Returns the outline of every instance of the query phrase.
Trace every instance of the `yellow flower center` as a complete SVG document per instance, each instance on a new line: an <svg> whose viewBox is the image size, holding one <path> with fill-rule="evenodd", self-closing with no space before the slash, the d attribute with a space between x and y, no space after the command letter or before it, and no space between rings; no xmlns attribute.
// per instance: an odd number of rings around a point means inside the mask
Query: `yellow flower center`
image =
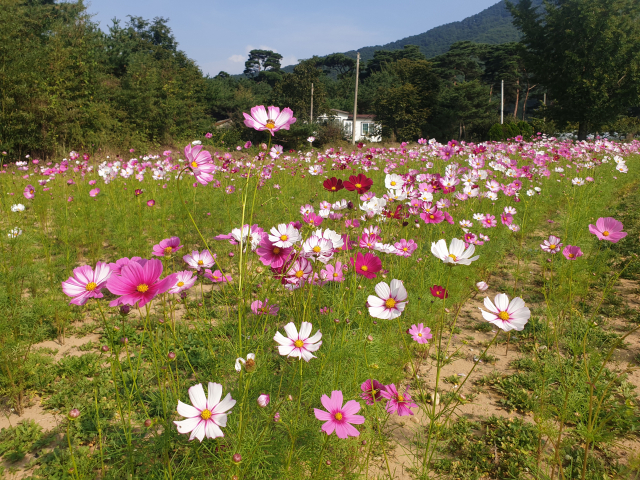
<svg viewBox="0 0 640 480"><path fill-rule="evenodd" d="M281 250L279 247L274 247L273 249L273 253L275 254L279 254Z"/></svg>
<svg viewBox="0 0 640 480"><path fill-rule="evenodd" d="M422 337L423 336L422 333L418 333L418 337Z"/></svg>
<svg viewBox="0 0 640 480"><path fill-rule="evenodd" d="M204 420L209 420L212 416L212 414L210 410L206 409L202 411L200 417Z"/></svg>
<svg viewBox="0 0 640 480"><path fill-rule="evenodd" d="M604 231L603 234L603 236L609 236L609 232L608 231Z"/></svg>
<svg viewBox="0 0 640 480"><path fill-rule="evenodd" d="M334 272L333 275L334 279L335 278L339 276L339 274Z"/></svg>
<svg viewBox="0 0 640 480"><path fill-rule="evenodd" d="M178 288L179 287L180 287L184 286L184 282L180 281L177 283Z"/></svg>
<svg viewBox="0 0 640 480"><path fill-rule="evenodd" d="M402 250L406 252L408 251L408 248L406 247L405 246Z"/></svg>
<svg viewBox="0 0 640 480"><path fill-rule="evenodd" d="M397 397L398 401L402 402L404 401L404 397L400 394L399 393Z"/></svg>
<svg viewBox="0 0 640 480"><path fill-rule="evenodd" d="M394 308L396 305L396 300L392 298L390 298L386 300L385 304L387 308Z"/></svg>
<svg viewBox="0 0 640 480"><path fill-rule="evenodd" d="M362 188L362 185L358 183L354 185L356 186L355 187L359 189L360 188Z"/></svg>
<svg viewBox="0 0 640 480"><path fill-rule="evenodd" d="M501 320L506 321L508 321L510 317L508 313L509 312L503 311L501 312L499 312L498 316Z"/></svg>
<svg viewBox="0 0 640 480"><path fill-rule="evenodd" d="M339 421L340 421L344 418L343 417L342 413L338 412L336 414L335 412L334 418Z"/></svg>
<svg viewBox="0 0 640 480"><path fill-rule="evenodd" d="M395 186L396 184L395 180L394 182L393 180L390 184L392 185L390 186Z"/></svg>
<svg viewBox="0 0 640 480"><path fill-rule="evenodd" d="M432 214L430 214L429 218L432 219L434 219L436 217Z"/></svg>
<svg viewBox="0 0 640 480"><path fill-rule="evenodd" d="M313 247L313 251L316 253L320 252L321 250L322 249L318 246L314 246L316 247Z"/></svg>
<svg viewBox="0 0 640 480"><path fill-rule="evenodd" d="M304 271L300 270L298 270L295 274L295 275L297 278L301 278L304 274Z"/></svg>
<svg viewBox="0 0 640 480"><path fill-rule="evenodd" d="M270 119L268 119L266 124L265 125L266 128L269 129L274 129L275 127L275 121Z"/></svg>
<svg viewBox="0 0 640 480"><path fill-rule="evenodd" d="M149 290L149 286L146 284L141 284L137 286L136 290L141 293L144 293L148 291Z"/></svg>
<svg viewBox="0 0 640 480"><path fill-rule="evenodd" d="M85 288L86 288L86 291L93 291L97 288L97 284L95 282L91 282L87 284Z"/></svg>
<svg viewBox="0 0 640 480"><path fill-rule="evenodd" d="M335 190L334 191L337 189L335 188L337 187L333 186L332 185L331 190Z"/></svg>
<svg viewBox="0 0 640 480"><path fill-rule="evenodd" d="M297 340L294 342L294 346L297 348L302 348L304 346L304 342L301 340Z"/></svg>
<svg viewBox="0 0 640 480"><path fill-rule="evenodd" d="M361 268L361 270L366 272L367 270L368 272L368 267L365 265L364 264Z"/></svg>
<svg viewBox="0 0 640 480"><path fill-rule="evenodd" d="M198 166L197 162L194 161L192 162L191 163L192 168L197 168Z"/></svg>
<svg viewBox="0 0 640 480"><path fill-rule="evenodd" d="M286 241L288 238L288 236L286 235L281 235L280 238L281 241Z"/></svg>
<svg viewBox="0 0 640 480"><path fill-rule="evenodd" d="M164 249L164 253L167 255L172 253L173 249L172 247L167 247Z"/></svg>
<svg viewBox="0 0 640 480"><path fill-rule="evenodd" d="M573 258L576 256L574 254L570 253L569 256L569 258Z"/></svg>
<svg viewBox="0 0 640 480"><path fill-rule="evenodd" d="M555 249L556 247L556 245L554 244L552 244L548 247L551 249Z"/></svg>
<svg viewBox="0 0 640 480"><path fill-rule="evenodd" d="M457 256L453 254L449 254L448 256L454 260L452 261L457 261Z"/></svg>

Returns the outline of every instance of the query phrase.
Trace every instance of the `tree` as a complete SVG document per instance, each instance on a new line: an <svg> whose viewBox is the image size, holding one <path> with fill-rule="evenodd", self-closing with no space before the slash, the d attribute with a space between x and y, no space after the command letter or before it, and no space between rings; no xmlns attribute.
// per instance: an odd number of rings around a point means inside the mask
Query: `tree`
<svg viewBox="0 0 640 480"><path fill-rule="evenodd" d="M525 46L524 60L528 70L534 72L534 81L546 86L553 102L544 115L557 121L561 125L570 122L579 122L578 138L584 141L590 128L595 128L613 119L637 101L640 90L640 3L636 0L546 0L543 9L535 8L530 0L521 0L516 6L508 1L508 7L514 17L514 24L524 33L521 43Z"/></svg>
<svg viewBox="0 0 640 480"><path fill-rule="evenodd" d="M254 49L249 52L249 57L245 64L245 69L243 73L249 77L256 78L263 72L271 71L274 72L280 72L282 56L281 55L270 50L266 50Z"/></svg>
<svg viewBox="0 0 640 480"><path fill-rule="evenodd" d="M383 135L391 134L394 139L399 141L417 139L426 129L427 122L438 90L439 80L432 70L431 64L425 60L400 59L388 67L396 77L396 81L393 86L379 88L374 103L374 111L376 115L376 119L383 126Z"/></svg>
<svg viewBox="0 0 640 480"><path fill-rule="evenodd" d="M390 51L384 50L378 50L374 52L373 59L368 62L363 77L363 79L374 73L382 71L384 68L389 67L396 62L403 59L415 61L426 60L426 58L420 51L419 47L415 45L405 45L403 49Z"/></svg>
<svg viewBox="0 0 640 480"><path fill-rule="evenodd" d="M345 78L355 71L356 61L341 53L335 53L337 54L332 54L318 60L318 65L324 67L325 73L328 74L336 72L339 79Z"/></svg>
<svg viewBox="0 0 640 480"><path fill-rule="evenodd" d="M309 120L310 116L311 85L314 84L314 116L319 115L326 112L327 108L326 99L326 92L324 86L324 82L320 80L324 75L322 71L317 67L317 59L311 59L302 61L294 68L293 73L284 74L281 81L276 84L273 90L273 96L274 104L283 107L289 107L294 111L294 115L300 120Z"/></svg>

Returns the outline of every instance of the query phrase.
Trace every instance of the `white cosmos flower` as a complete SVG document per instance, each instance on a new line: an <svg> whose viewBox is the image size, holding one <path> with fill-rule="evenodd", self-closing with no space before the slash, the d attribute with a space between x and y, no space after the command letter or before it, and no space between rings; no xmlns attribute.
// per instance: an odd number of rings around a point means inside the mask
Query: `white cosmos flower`
<svg viewBox="0 0 640 480"><path fill-rule="evenodd" d="M179 433L184 434L191 433L189 440L193 440L197 437L201 442L205 436L208 438L224 437L224 435L220 427L226 427L228 411L236 404L236 400L232 399L229 393L221 402L222 388L221 384L208 382L208 400L201 383L189 388L189 396L193 406L178 401L177 412L187 419L180 421L174 421Z"/></svg>
<svg viewBox="0 0 640 480"><path fill-rule="evenodd" d="M585 183L584 179L583 179L579 177L576 177L572 179L572 184L578 186L583 186Z"/></svg>
<svg viewBox="0 0 640 480"><path fill-rule="evenodd" d="M385 179L385 187L388 189L401 189L404 185L404 181L400 175L396 174L387 174L386 178Z"/></svg>
<svg viewBox="0 0 640 480"><path fill-rule="evenodd" d="M22 204L15 204L11 206L11 211L14 212L20 212L25 210L25 206Z"/></svg>
<svg viewBox="0 0 640 480"><path fill-rule="evenodd" d="M493 303L487 296L483 303L490 312L480 309L484 319L505 331L515 330L519 332L523 330L531 315L530 309L525 306L525 302L519 297L516 297L509 302L509 297L505 294L501 293L497 294Z"/></svg>
<svg viewBox="0 0 640 480"><path fill-rule="evenodd" d="M277 247L284 248L288 248L299 241L301 239L299 231L292 225L288 224L280 224L276 227L271 228L270 233L268 236L269 240Z"/></svg>
<svg viewBox="0 0 640 480"><path fill-rule="evenodd" d="M317 235L312 235L302 244L302 256L314 261L317 260L325 264L333 257L333 244L331 240L316 236Z"/></svg>
<svg viewBox="0 0 640 480"><path fill-rule="evenodd" d="M334 231L330 229L326 229L323 231L322 229L318 229L314 234L318 237L331 241L334 249L339 249L344 246L344 241L341 235Z"/></svg>
<svg viewBox="0 0 640 480"><path fill-rule="evenodd" d="M293 322L291 322L283 327L288 337L284 337L280 332L275 333L274 340L281 345L277 347L281 356L296 357L308 361L313 358L317 358L311 352L317 351L320 347L322 343L321 339L322 335L319 330L315 335L310 336L312 329L312 323L302 321L299 334Z"/></svg>
<svg viewBox="0 0 640 480"><path fill-rule="evenodd" d="M479 258L479 256L471 257L475 251L475 245L470 245L465 251L465 243L457 238L453 238L448 249L445 241L443 238L436 243L432 243L431 250L432 254L443 261L445 264L458 265L468 265Z"/></svg>
<svg viewBox="0 0 640 480"><path fill-rule="evenodd" d="M341 199L343 200L337 202L332 205L332 208L335 210L339 210L346 209L348 205L348 203L345 199Z"/></svg>
<svg viewBox="0 0 640 480"><path fill-rule="evenodd" d="M375 318L390 320L399 317L402 313L406 305L408 294L401 280L393 279L390 287L386 282L381 282L376 285L375 290L377 296L369 295L367 301L368 309L371 316Z"/></svg>
<svg viewBox="0 0 640 480"><path fill-rule="evenodd" d="M360 207L360 209L368 213L371 212L377 214L381 213L384 209L387 203L386 199L381 199L376 197L372 197L368 202L364 202Z"/></svg>
<svg viewBox="0 0 640 480"><path fill-rule="evenodd" d="M246 360L243 358L237 358L235 364L235 370L240 373L243 364L245 366L248 372L254 368L255 368L255 354L253 353L249 353Z"/></svg>

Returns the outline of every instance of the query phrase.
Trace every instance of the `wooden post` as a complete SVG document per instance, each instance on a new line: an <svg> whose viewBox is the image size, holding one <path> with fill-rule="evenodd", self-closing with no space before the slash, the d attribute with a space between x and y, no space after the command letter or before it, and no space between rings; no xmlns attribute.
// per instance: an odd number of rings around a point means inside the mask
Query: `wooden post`
<svg viewBox="0 0 640 480"><path fill-rule="evenodd" d="M311 87L311 99L310 118L310 123L313 123L313 101L314 89L314 85L312 82Z"/></svg>
<svg viewBox="0 0 640 480"><path fill-rule="evenodd" d="M504 122L504 80L502 80L501 87L501 124L505 123Z"/></svg>
<svg viewBox="0 0 640 480"><path fill-rule="evenodd" d="M353 115L352 130L352 144L355 144L356 129L357 109L358 90L359 74L359 70L360 54L358 51L357 55L356 72L354 107Z"/></svg>

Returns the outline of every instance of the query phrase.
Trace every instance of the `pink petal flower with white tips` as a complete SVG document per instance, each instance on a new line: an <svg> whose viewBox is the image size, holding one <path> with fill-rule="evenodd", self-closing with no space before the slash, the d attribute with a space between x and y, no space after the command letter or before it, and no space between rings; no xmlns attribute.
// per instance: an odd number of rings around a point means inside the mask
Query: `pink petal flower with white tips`
<svg viewBox="0 0 640 480"><path fill-rule="evenodd" d="M390 287L386 282L381 282L376 285L375 289L377 296L369 295L367 302L370 315L375 318L390 320L399 317L402 313L406 305L408 294L401 280L393 279Z"/></svg>
<svg viewBox="0 0 640 480"><path fill-rule="evenodd" d="M596 222L596 226L589 224L589 230L592 234L596 235L599 240L604 240L616 243L623 238L627 236L627 233L622 231L624 227L621 222L611 217L601 217Z"/></svg>
<svg viewBox="0 0 640 480"><path fill-rule="evenodd" d="M335 431L338 438L345 439L350 436L357 437L361 433L351 424L363 424L365 420L363 416L355 414L362 408L356 400L349 400L343 407L343 395L341 391L332 391L331 397L324 395L320 399L327 411L320 410L314 408L314 413L317 419L325 422L322 427L322 431L329 435Z"/></svg>
<svg viewBox="0 0 640 480"><path fill-rule="evenodd" d="M232 399L229 393L221 402L222 388L221 384L208 382L208 400L205 394L201 383L189 388L189 395L193 406L178 401L177 412L187 420L174 421L179 433L184 434L191 434L189 440L191 441L197 438L201 443L205 436L209 438L224 437L221 427L226 427L228 411L236 404L236 400Z"/></svg>
<svg viewBox="0 0 640 480"><path fill-rule="evenodd" d="M516 297L509 302L509 298L506 294L500 293L496 295L493 303L487 296L483 303L490 312L480 309L484 319L505 331L515 330L519 332L523 330L531 315L529 308L525 306L525 302L520 297Z"/></svg>
<svg viewBox="0 0 640 480"><path fill-rule="evenodd" d="M259 131L269 131L272 136L280 129L284 129L289 130L290 125L296 122L296 120L291 109L287 107L280 111L280 107L271 106L267 109L262 105L251 108L251 115L243 113L245 119L244 123L249 128L253 128Z"/></svg>
<svg viewBox="0 0 640 480"><path fill-rule="evenodd" d="M286 338L278 331L273 339L281 346L278 346L280 355L299 358L309 362L309 359L316 358L311 352L317 351L322 344L322 335L319 330L315 335L310 336L312 329L312 324L308 322L302 322L299 333L292 321L283 327L288 336Z"/></svg>
<svg viewBox="0 0 640 480"><path fill-rule="evenodd" d="M73 277L62 283L62 289L65 294L73 299L69 303L82 306L91 298L102 298L101 289L105 287L107 281L112 274L110 267L105 263L101 262L97 262L95 270L87 265L75 268L73 271Z"/></svg>
<svg viewBox="0 0 640 480"><path fill-rule="evenodd" d="M183 260L192 268L198 271L202 269L210 268L214 266L215 262L215 257L211 255L208 250L204 250L201 252L196 251L192 251L191 255L184 255Z"/></svg>
<svg viewBox="0 0 640 480"><path fill-rule="evenodd" d="M175 285L166 292L173 294L178 294L193 287L197 279L193 271L180 271L175 274Z"/></svg>

